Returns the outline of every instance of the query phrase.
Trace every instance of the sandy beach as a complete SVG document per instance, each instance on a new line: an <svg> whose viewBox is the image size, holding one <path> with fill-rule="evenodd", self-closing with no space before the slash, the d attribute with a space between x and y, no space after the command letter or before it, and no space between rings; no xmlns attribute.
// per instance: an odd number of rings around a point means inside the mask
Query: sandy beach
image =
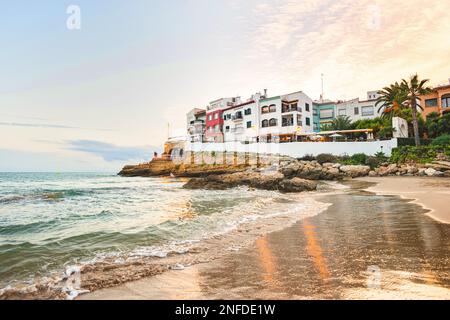
<svg viewBox="0 0 450 320"><path fill-rule="evenodd" d="M358 180L376 183L377 184L365 189L371 192L384 195L396 195L406 199L412 200L412 202L422 206L425 209L430 210L426 214L440 222L450 224L450 178L415 177L365 177Z"/></svg>
<svg viewBox="0 0 450 320"><path fill-rule="evenodd" d="M441 178L388 177L357 179L344 183L345 188L333 195L317 196L317 200L331 204L328 209L313 217L304 218L290 227L260 235L250 246L223 255L216 259L188 266L181 270L172 270L162 274L123 284L117 287L102 289L80 296L79 299L389 299L450 299L450 215L446 205L450 189L450 180Z"/></svg>

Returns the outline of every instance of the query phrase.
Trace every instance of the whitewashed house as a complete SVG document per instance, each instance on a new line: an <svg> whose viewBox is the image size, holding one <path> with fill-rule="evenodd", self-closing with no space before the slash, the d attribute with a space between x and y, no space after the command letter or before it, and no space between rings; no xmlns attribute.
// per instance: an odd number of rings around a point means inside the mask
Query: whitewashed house
<svg viewBox="0 0 450 320"><path fill-rule="evenodd" d="M259 102L259 114L258 133L259 141L264 142L286 142L299 140L302 134L313 132L313 100L301 91L284 95L261 99Z"/></svg>
<svg viewBox="0 0 450 320"><path fill-rule="evenodd" d="M350 100L337 103L336 108L336 117L342 116L346 116L350 118L351 122L364 119L372 119L381 116L382 110L378 113L379 106L376 105L377 99L379 95L377 91L368 91L367 94L367 100L360 100L357 98Z"/></svg>

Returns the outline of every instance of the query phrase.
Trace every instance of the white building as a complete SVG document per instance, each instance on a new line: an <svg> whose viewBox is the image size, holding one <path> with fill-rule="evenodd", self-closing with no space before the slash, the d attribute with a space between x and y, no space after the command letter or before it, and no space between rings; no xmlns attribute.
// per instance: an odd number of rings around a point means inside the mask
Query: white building
<svg viewBox="0 0 450 320"><path fill-rule="evenodd" d="M233 141L250 142L254 142L257 140L258 132L258 118L259 102L264 96L258 93L253 95L248 101L234 105L234 106L227 108L223 110L223 118L224 122L223 125L224 141L229 142Z"/></svg>
<svg viewBox="0 0 450 320"><path fill-rule="evenodd" d="M336 117L343 116L349 117L352 122L359 120L368 119L372 119L381 116L381 109L378 113L379 106L376 105L377 99L379 95L377 91L368 91L367 94L367 100L360 100L357 98L350 100L337 103L336 110Z"/></svg>
<svg viewBox="0 0 450 320"><path fill-rule="evenodd" d="M289 94L267 98L265 98L259 101L258 124L257 134L260 142L280 142L297 141L300 134L313 132L313 100L301 91Z"/></svg>
<svg viewBox="0 0 450 320"><path fill-rule="evenodd" d="M194 142L204 142L204 136L206 117L206 110L198 108L194 108L189 112L187 114L187 129L189 141Z"/></svg>

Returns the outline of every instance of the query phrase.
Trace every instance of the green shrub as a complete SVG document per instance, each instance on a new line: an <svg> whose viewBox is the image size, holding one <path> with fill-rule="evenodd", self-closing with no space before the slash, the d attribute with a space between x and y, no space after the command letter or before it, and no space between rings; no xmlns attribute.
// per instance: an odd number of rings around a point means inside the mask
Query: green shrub
<svg viewBox="0 0 450 320"><path fill-rule="evenodd" d="M385 160L382 159L378 157L374 156L368 156L366 159L365 165L369 166L372 169L379 167Z"/></svg>
<svg viewBox="0 0 450 320"><path fill-rule="evenodd" d="M359 153L351 156L342 156L339 162L343 164L350 165L366 165L367 155L363 153Z"/></svg>
<svg viewBox="0 0 450 320"><path fill-rule="evenodd" d="M325 154L319 154L316 158L317 162L319 162L321 164L329 162L334 162L336 161L336 157L333 155L332 154L328 154L324 153Z"/></svg>
<svg viewBox="0 0 450 320"><path fill-rule="evenodd" d="M423 163L427 163L432 161L436 159L437 154L443 154L450 158L450 145L443 146L437 145L431 145L427 146L421 146L417 147L413 146L404 146L393 149L391 155L390 162L395 163L414 162Z"/></svg>
<svg viewBox="0 0 450 320"><path fill-rule="evenodd" d="M316 159L313 155L309 154L305 155L304 157L298 158L298 160L305 161L312 161Z"/></svg>
<svg viewBox="0 0 450 320"><path fill-rule="evenodd" d="M445 146L450 145L450 134L444 134L436 138L432 141L431 145L436 146Z"/></svg>

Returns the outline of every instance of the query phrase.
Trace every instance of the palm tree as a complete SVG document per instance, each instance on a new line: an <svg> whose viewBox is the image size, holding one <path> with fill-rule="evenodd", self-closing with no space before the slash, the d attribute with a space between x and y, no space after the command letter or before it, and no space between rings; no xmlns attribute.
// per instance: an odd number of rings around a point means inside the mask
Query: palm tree
<svg viewBox="0 0 450 320"><path fill-rule="evenodd" d="M338 116L329 124L325 124L322 128L323 131L343 130L345 130L352 129L352 124L349 116Z"/></svg>
<svg viewBox="0 0 450 320"><path fill-rule="evenodd" d="M396 115L403 105L407 97L407 95L402 86L397 82L395 84L391 84L389 87L385 87L377 93L381 96L377 99L376 106L380 106L377 113L379 113L383 110L381 117L383 118L387 117L388 119L392 119L393 115Z"/></svg>
<svg viewBox="0 0 450 320"><path fill-rule="evenodd" d="M418 75L412 75L408 81L404 79L402 80L401 85L402 89L407 93L407 98L404 104L411 108L412 114L412 118L414 134L415 142L416 146L419 146L420 144L419 128L417 114L417 108L418 104L417 101L420 100L419 96L426 94L432 91L432 89L426 86L428 79L419 80Z"/></svg>

